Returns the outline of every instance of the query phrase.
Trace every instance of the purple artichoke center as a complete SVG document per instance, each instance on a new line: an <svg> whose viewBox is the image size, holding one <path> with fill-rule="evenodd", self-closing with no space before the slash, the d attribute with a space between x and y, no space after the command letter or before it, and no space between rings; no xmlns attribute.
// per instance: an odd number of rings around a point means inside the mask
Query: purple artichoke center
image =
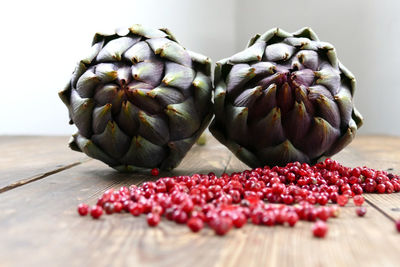
<svg viewBox="0 0 400 267"><path fill-rule="evenodd" d="M201 134L211 118L211 89L210 73L211 61L206 57L187 50L178 43L168 30L155 30L135 25L128 29L123 29L110 35L96 34L90 54L79 62L68 85L60 93L60 97L69 109L71 122L75 124L79 131L74 137L70 145L73 149L84 152L90 156L103 161L119 170L132 170L136 168L153 168L170 169L176 166Z"/></svg>
<svg viewBox="0 0 400 267"><path fill-rule="evenodd" d="M332 66L325 54L319 52L292 47L282 42L267 46L262 61L251 64L234 64L229 71L227 78L227 99L234 107L245 108L237 119L246 117L246 126L249 132L238 137L239 130L235 133L230 132L231 138L235 139L239 144L249 147L255 150L259 147L275 146L289 140L291 144L305 152L312 158L320 156L326 150L347 130L351 116L352 108L351 101L348 107L336 103L335 96L342 91L348 92L349 82L343 79L338 66ZM317 149L312 144L319 144Z"/></svg>
<svg viewBox="0 0 400 267"><path fill-rule="evenodd" d="M309 28L304 28L294 33L288 33L276 27L250 40L247 48L228 58L218 61L215 73L215 83L216 87L214 96L215 118L209 129L216 138L224 144L249 166L256 167L266 165L282 165L294 161L313 163L326 156L330 156L338 152L352 140L358 127L362 126L362 117L354 107L352 100L355 88L355 77L338 60L335 49L331 44L320 41L314 32Z"/></svg>

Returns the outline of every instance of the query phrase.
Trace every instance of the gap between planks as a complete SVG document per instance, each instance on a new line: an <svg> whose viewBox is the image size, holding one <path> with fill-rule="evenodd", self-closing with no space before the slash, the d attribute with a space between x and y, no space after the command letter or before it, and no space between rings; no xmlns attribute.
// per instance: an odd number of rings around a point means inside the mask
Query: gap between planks
<svg viewBox="0 0 400 267"><path fill-rule="evenodd" d="M72 168L81 164L89 161L93 159L88 158L88 159L77 162L72 163L68 165L43 173L29 178L20 180L18 181L0 188L0 193L3 193L18 187L37 181L43 179L52 175L68 169Z"/></svg>
<svg viewBox="0 0 400 267"><path fill-rule="evenodd" d="M391 215L387 213L377 205L373 202L366 198L364 198L366 203L367 203L372 207L374 208L383 215L390 220L394 222L397 220L391 216Z"/></svg>

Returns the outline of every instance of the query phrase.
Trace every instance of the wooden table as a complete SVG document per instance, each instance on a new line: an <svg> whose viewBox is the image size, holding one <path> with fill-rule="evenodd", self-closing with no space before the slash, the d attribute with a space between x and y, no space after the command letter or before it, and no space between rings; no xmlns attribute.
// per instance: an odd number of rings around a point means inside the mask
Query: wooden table
<svg viewBox="0 0 400 267"><path fill-rule="evenodd" d="M140 183L149 178L143 175L118 173L98 161L89 159L84 154L70 151L67 147L67 137L5 137L0 137L0 266L212 266L400 266L400 234L396 232L393 221L400 218L400 194L382 195L371 194L366 195L368 211L364 218L357 217L353 203L342 209L340 217L329 222L329 233L324 240L313 238L310 229L311 223L299 222L294 229L282 226L265 227L248 224L242 230L234 230L224 237L215 236L209 228L198 234L192 234L189 229L165 220L156 228L148 228L144 217L135 218L128 214L105 216L96 221L88 217L82 218L77 215L76 205L81 202L94 204L98 196L108 188ZM400 138L381 136L359 136L351 145L334 158L349 166L365 165L380 169L390 169L395 173L400 173ZM194 146L181 164L172 174L187 174L213 171L218 174L246 169L228 150L211 138L206 146Z"/></svg>

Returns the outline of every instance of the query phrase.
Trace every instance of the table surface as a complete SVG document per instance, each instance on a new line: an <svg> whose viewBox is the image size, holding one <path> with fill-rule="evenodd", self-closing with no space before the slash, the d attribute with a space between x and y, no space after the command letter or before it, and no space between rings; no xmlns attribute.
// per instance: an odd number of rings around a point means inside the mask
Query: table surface
<svg viewBox="0 0 400 267"><path fill-rule="evenodd" d="M191 233L189 229L165 220L156 228L148 228L144 215L136 219L129 214L103 216L100 220L78 217L76 210L77 203L83 202L94 204L101 193L107 189L124 185L139 184L152 177L138 174L117 173L99 161L87 158L84 154L71 151L67 148L67 137L1 136L0 144L0 266L193 266L383 266L399 266L400 256L400 234L395 231L394 220L400 218L400 194L381 195L366 194L367 215L363 218L356 217L353 202L342 208L340 218L329 220L329 232L325 239L312 238L310 223L301 221L293 228L282 226L270 227L256 226L249 224L239 230L233 230L225 237L215 236L211 230L206 228L198 234ZM352 144L334 157L345 165L353 167L363 165L400 174L400 138L385 136L358 136ZM212 171L218 174L248 169L226 149L210 136L206 146L194 146L177 169L172 174L208 173Z"/></svg>

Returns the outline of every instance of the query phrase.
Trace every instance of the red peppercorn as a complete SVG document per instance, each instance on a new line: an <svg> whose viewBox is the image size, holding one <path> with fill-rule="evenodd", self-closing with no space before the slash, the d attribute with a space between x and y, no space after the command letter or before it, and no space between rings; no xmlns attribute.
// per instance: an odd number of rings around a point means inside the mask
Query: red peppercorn
<svg viewBox="0 0 400 267"><path fill-rule="evenodd" d="M250 218L252 223L256 225L258 225L262 223L263 217L262 211L254 213L250 216Z"/></svg>
<svg viewBox="0 0 400 267"><path fill-rule="evenodd" d="M199 218L200 219L204 222L206 218L205 219L205 214L201 211L199 211L195 210L191 212L191 217Z"/></svg>
<svg viewBox="0 0 400 267"><path fill-rule="evenodd" d="M153 213L157 214L162 215L164 211L162 206L158 205L154 205L152 208L151 213Z"/></svg>
<svg viewBox="0 0 400 267"><path fill-rule="evenodd" d="M396 228L399 233L400 231L400 220L397 220L395 223Z"/></svg>
<svg viewBox="0 0 400 267"><path fill-rule="evenodd" d="M114 211L114 204L109 202L108 202L104 204L104 209L106 213L107 214L109 215L113 213Z"/></svg>
<svg viewBox="0 0 400 267"><path fill-rule="evenodd" d="M329 218L331 214L330 209L326 207L320 207L322 208L318 209L317 213L317 217L321 220L323 221L327 221Z"/></svg>
<svg viewBox="0 0 400 267"><path fill-rule="evenodd" d="M308 195L310 196L307 196L306 200L311 204L313 205L316 204L316 198L312 195Z"/></svg>
<svg viewBox="0 0 400 267"><path fill-rule="evenodd" d="M117 213L121 212L123 208L123 204L120 202L115 202L114 205L114 212Z"/></svg>
<svg viewBox="0 0 400 267"><path fill-rule="evenodd" d="M285 211L281 210L280 210L276 213L275 220L276 224L284 224L287 220L287 215Z"/></svg>
<svg viewBox="0 0 400 267"><path fill-rule="evenodd" d="M386 193L390 194L394 192L394 187L392 183L388 181L387 181L384 183L386 188Z"/></svg>
<svg viewBox="0 0 400 267"><path fill-rule="evenodd" d="M371 180L370 182L366 182L365 187L366 188L364 188L366 192L370 193L375 192L376 188L376 186L377 186L375 181Z"/></svg>
<svg viewBox="0 0 400 267"><path fill-rule="evenodd" d="M187 226L194 232L198 232L203 228L204 224L202 220L200 218L196 217L191 217L187 222Z"/></svg>
<svg viewBox="0 0 400 267"><path fill-rule="evenodd" d="M101 206L95 205L96 206L92 206L90 210L90 213L93 218L96 219L100 218L103 213L103 208Z"/></svg>
<svg viewBox="0 0 400 267"><path fill-rule="evenodd" d="M386 186L383 184L378 184L376 187L377 192L381 194L385 193L386 189Z"/></svg>
<svg viewBox="0 0 400 267"><path fill-rule="evenodd" d="M310 207L308 208L306 208L304 212L305 218L305 220L312 221L316 221L317 219L317 212L314 208Z"/></svg>
<svg viewBox="0 0 400 267"><path fill-rule="evenodd" d="M148 213L147 216L147 222L149 226L153 227L158 225L161 219L159 214L153 213Z"/></svg>
<svg viewBox="0 0 400 267"><path fill-rule="evenodd" d="M359 195L360 195L364 192L363 191L362 187L358 184L353 184L351 188L351 190L354 194Z"/></svg>
<svg viewBox="0 0 400 267"><path fill-rule="evenodd" d="M362 217L366 214L367 210L365 207L359 206L361 207L357 207L356 209L356 213L358 216Z"/></svg>
<svg viewBox="0 0 400 267"><path fill-rule="evenodd" d="M325 237L328 231L328 227L326 223L322 221L318 221L313 224L312 229L313 235L316 237L321 238Z"/></svg>
<svg viewBox="0 0 400 267"><path fill-rule="evenodd" d="M348 200L348 199L347 195L339 195L337 198L337 202L339 205L340 206L345 206L347 204Z"/></svg>
<svg viewBox="0 0 400 267"><path fill-rule="evenodd" d="M187 222L188 218L187 213L181 210L175 210L172 216L173 216L173 219L176 223L181 224L185 224Z"/></svg>
<svg viewBox="0 0 400 267"><path fill-rule="evenodd" d="M217 217L212 227L217 235L225 235L231 229L233 224L231 219L226 217Z"/></svg>
<svg viewBox="0 0 400 267"><path fill-rule="evenodd" d="M337 199L339 195L337 192L332 192L334 193L331 193L329 197L330 199L333 203L337 203Z"/></svg>
<svg viewBox="0 0 400 267"><path fill-rule="evenodd" d="M272 212L266 212L262 214L260 218L261 218L261 221L263 225L270 226L274 226L276 221L276 215Z"/></svg>
<svg viewBox="0 0 400 267"><path fill-rule="evenodd" d="M159 174L159 169L157 168L153 168L151 171L151 175L154 176L158 176Z"/></svg>
<svg viewBox="0 0 400 267"><path fill-rule="evenodd" d="M86 216L89 212L89 206L87 205L88 204L83 203L79 204L77 209L79 214L82 216Z"/></svg>
<svg viewBox="0 0 400 267"><path fill-rule="evenodd" d="M194 206L193 202L191 202L193 201L189 199L187 200L181 204L182 210L187 213L189 213L193 210Z"/></svg>
<svg viewBox="0 0 400 267"><path fill-rule="evenodd" d="M234 215L232 220L233 224L236 228L241 228L245 223L246 225L247 219L247 217L242 213L235 213L235 215Z"/></svg>
<svg viewBox="0 0 400 267"><path fill-rule="evenodd" d="M317 200L318 204L322 205L326 205L329 200L327 196L323 195L319 195L317 198Z"/></svg>
<svg viewBox="0 0 400 267"><path fill-rule="evenodd" d="M285 185L281 183L274 183L272 186L272 192L277 195L281 194L284 190L285 189Z"/></svg>
<svg viewBox="0 0 400 267"><path fill-rule="evenodd" d="M127 200L123 202L123 208L126 212L130 212L131 206L132 206L134 202L131 200Z"/></svg>
<svg viewBox="0 0 400 267"><path fill-rule="evenodd" d="M364 202L364 197L361 195L357 195L353 197L353 201L356 206L361 206Z"/></svg>
<svg viewBox="0 0 400 267"><path fill-rule="evenodd" d="M294 227L297 222L298 222L299 218L300 217L296 214L298 213L292 212L290 212L287 217L287 221L290 227Z"/></svg>
<svg viewBox="0 0 400 267"><path fill-rule="evenodd" d="M285 204L289 205L293 203L294 201L294 200L293 196L289 195L285 195L281 197L283 198L282 199Z"/></svg>
<svg viewBox="0 0 400 267"><path fill-rule="evenodd" d="M143 206L139 203L133 203L130 207L130 213L134 216L138 216L142 214L143 212Z"/></svg>

